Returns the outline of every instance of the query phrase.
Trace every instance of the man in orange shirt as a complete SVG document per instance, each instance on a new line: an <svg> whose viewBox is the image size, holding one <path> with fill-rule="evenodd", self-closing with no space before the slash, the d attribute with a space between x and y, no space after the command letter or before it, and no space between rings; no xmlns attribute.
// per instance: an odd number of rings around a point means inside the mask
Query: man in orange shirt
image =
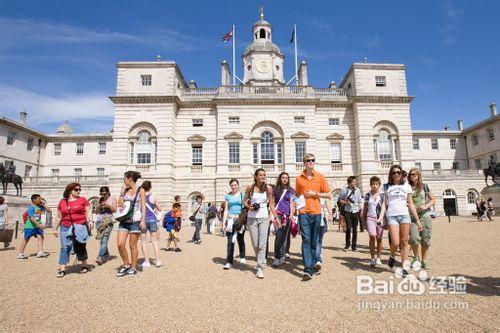
<svg viewBox="0 0 500 333"><path fill-rule="evenodd" d="M310 280L314 273L314 269L313 265L318 261L316 257L316 249L318 245L318 238L321 219L321 205L320 198L330 199L331 196L328 184L324 175L314 170L315 158L313 154L308 153L304 156L303 161L306 169L297 177L295 193L297 197L304 196L306 205L299 212L299 223L302 240L302 253L304 268L303 280ZM317 271L322 267L318 266Z"/></svg>

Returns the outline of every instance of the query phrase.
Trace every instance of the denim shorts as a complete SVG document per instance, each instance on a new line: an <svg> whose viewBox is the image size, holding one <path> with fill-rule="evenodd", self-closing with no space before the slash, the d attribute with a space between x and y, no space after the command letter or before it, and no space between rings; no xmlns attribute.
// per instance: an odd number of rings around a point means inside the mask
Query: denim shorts
<svg viewBox="0 0 500 333"><path fill-rule="evenodd" d="M140 223L138 220L137 222L129 223L120 222L118 228L118 232L138 233L141 233L140 227Z"/></svg>
<svg viewBox="0 0 500 333"><path fill-rule="evenodd" d="M153 232L157 232L158 230L158 225L156 220L148 220L150 221L146 221L146 228L141 232L146 233L148 231Z"/></svg>
<svg viewBox="0 0 500 333"><path fill-rule="evenodd" d="M388 225L395 225L406 224L410 224L411 222L410 216L407 214L403 215L388 216Z"/></svg>

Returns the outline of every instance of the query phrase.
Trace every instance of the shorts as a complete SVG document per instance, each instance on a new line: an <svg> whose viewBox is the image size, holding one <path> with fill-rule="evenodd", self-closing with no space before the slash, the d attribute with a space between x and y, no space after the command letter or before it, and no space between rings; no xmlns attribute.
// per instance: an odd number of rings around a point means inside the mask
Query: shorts
<svg viewBox="0 0 500 333"><path fill-rule="evenodd" d="M366 221L366 228L368 232L369 236L376 236L377 239L382 240L383 234L383 229L381 225L377 224L377 217L369 216L367 216Z"/></svg>
<svg viewBox="0 0 500 333"><path fill-rule="evenodd" d="M406 215L402 215L388 216L388 225L392 225L409 224L411 223L411 220L409 215L405 214Z"/></svg>
<svg viewBox="0 0 500 333"><path fill-rule="evenodd" d="M156 232L158 231L158 227L157 222L156 220L149 220L151 221L146 221L146 226L145 230L142 230L143 233L146 233L148 231L152 232Z"/></svg>
<svg viewBox="0 0 500 333"><path fill-rule="evenodd" d="M34 236L35 237L39 236L37 235L43 236L43 230L38 228L33 228L35 229L24 229L24 239L29 239Z"/></svg>
<svg viewBox="0 0 500 333"><path fill-rule="evenodd" d="M432 225L430 216L428 214L419 219L423 227L423 230L419 231L416 222L412 222L410 228L410 234L409 245L416 245L421 244L425 246L430 247L430 243L432 230Z"/></svg>
<svg viewBox="0 0 500 333"><path fill-rule="evenodd" d="M176 230L170 230L172 231L167 231L167 239L174 240L174 239L178 239L178 232L174 231Z"/></svg>
<svg viewBox="0 0 500 333"><path fill-rule="evenodd" d="M137 222L129 223L120 222L118 228L118 232L138 233L141 233L140 227L140 223L138 220Z"/></svg>

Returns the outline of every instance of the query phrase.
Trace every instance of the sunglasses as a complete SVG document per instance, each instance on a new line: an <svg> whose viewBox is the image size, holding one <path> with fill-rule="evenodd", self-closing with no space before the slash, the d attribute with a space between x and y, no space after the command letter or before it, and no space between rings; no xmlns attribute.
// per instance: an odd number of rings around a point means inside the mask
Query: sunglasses
<svg viewBox="0 0 500 333"><path fill-rule="evenodd" d="M78 192L82 191L81 190L81 188L74 188L73 191Z"/></svg>
<svg viewBox="0 0 500 333"><path fill-rule="evenodd" d="M399 175L403 172L399 171L395 171L390 174L394 175Z"/></svg>
<svg viewBox="0 0 500 333"><path fill-rule="evenodd" d="M408 175L411 177L416 176L418 176L418 174L414 173L412 173Z"/></svg>
<svg viewBox="0 0 500 333"><path fill-rule="evenodd" d="M307 159L306 161L307 163L311 162L315 162L315 159Z"/></svg>
<svg viewBox="0 0 500 333"><path fill-rule="evenodd" d="M106 192L100 192L100 195L104 195L108 193Z"/></svg>

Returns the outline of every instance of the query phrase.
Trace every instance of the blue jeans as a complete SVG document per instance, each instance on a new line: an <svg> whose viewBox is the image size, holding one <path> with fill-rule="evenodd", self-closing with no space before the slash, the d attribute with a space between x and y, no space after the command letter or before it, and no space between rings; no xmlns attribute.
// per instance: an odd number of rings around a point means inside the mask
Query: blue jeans
<svg viewBox="0 0 500 333"><path fill-rule="evenodd" d="M313 266L317 261L317 255L318 239L319 231L321 220L321 214L299 214L299 225L302 238L302 253L304 268L304 272L312 275L314 271Z"/></svg>
<svg viewBox="0 0 500 333"><path fill-rule="evenodd" d="M98 257L103 258L109 255L108 248L108 244L112 229L113 229L113 225L111 225L103 234L100 241L100 247Z"/></svg>
<svg viewBox="0 0 500 333"><path fill-rule="evenodd" d="M327 228L326 224L325 226L320 226L318 236L318 241L316 251L316 262L318 262L322 263L322 242L325 231L326 233Z"/></svg>
<svg viewBox="0 0 500 333"><path fill-rule="evenodd" d="M67 237L70 236L70 228L66 226L61 226L60 231L60 245L61 243L59 262L60 265L66 265L69 263L70 255L73 248L76 255L78 261L83 261L88 259L88 256L86 248L86 243L80 243Z"/></svg>

